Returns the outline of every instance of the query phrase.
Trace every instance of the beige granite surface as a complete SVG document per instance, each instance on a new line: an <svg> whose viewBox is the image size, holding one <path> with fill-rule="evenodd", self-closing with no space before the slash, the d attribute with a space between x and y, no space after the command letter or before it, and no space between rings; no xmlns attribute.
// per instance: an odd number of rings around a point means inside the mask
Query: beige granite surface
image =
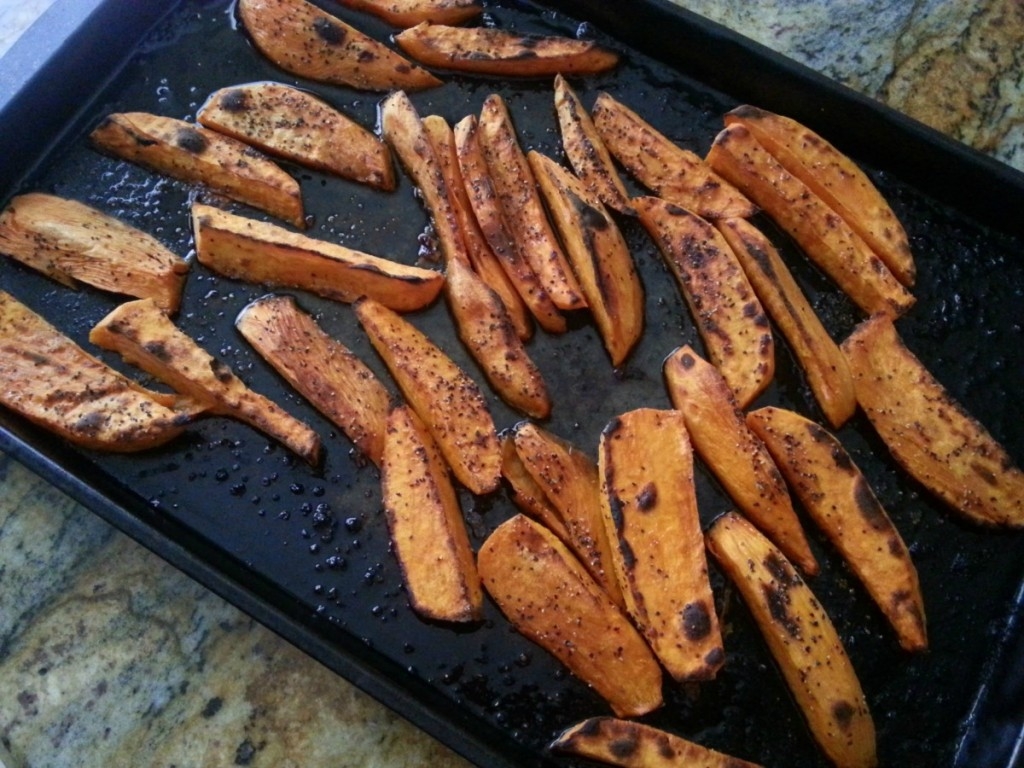
<svg viewBox="0 0 1024 768"><path fill-rule="evenodd" d="M465 763L454 754L74 503L9 458L0 455L0 746L0 761L6 768L76 766L429 766L457 766ZM1024 167L1024 5L1018 0L924 0L912 3L895 0L796 2L789 0L684 0L681 4L717 20L1019 168ZM0 5L5 40L22 18Z"/></svg>

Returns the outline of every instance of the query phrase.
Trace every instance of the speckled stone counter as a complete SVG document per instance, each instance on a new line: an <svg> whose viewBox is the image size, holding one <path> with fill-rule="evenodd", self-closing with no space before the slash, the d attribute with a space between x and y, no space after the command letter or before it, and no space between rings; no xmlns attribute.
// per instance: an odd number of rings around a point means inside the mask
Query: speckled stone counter
<svg viewBox="0 0 1024 768"><path fill-rule="evenodd" d="M310 766L458 766L464 761L308 657L105 524L9 458L0 455L0 745L0 763L6 766ZM680 3L1021 169L1024 162L1024 3L1014 0L896 2L892 0L801 2L790 0L686 0ZM16 22L4 15L4 40Z"/></svg>

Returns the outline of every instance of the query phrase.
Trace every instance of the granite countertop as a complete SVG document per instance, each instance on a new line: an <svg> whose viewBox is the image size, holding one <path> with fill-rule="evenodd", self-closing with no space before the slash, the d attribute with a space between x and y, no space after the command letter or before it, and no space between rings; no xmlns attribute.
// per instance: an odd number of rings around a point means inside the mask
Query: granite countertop
<svg viewBox="0 0 1024 768"><path fill-rule="evenodd" d="M0 457L0 766L323 766L340 764L371 766L458 766L466 763L453 753L123 535L6 456ZM1024 6L1017 0L925 0L913 3L882 0L795 3L790 0L679 0L679 4L720 22L1018 168L1024 168ZM5 46L25 21L0 7L0 46Z"/></svg>

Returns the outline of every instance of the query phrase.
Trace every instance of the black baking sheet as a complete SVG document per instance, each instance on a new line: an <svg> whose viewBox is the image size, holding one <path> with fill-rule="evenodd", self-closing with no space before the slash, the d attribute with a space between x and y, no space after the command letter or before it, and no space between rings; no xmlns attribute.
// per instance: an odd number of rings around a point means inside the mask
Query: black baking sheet
<svg viewBox="0 0 1024 768"><path fill-rule="evenodd" d="M5 411L0 414L0 445L97 512L480 765L571 765L544 748L560 730L587 716L609 713L607 706L542 651L514 633L490 602L483 623L462 629L421 621L410 611L388 545L376 470L353 454L350 443L298 397L242 341L231 324L240 308L267 289L221 278L193 263L178 324L257 389L316 427L326 442L326 465L315 472L248 427L221 419L206 420L167 447L133 457L75 450ZM624 54L614 73L571 81L586 104L607 89L681 144L702 154L721 125L721 113L744 101L793 115L817 128L866 167L907 226L919 264L918 304L897 326L910 346L1020 463L1024 457L1024 408L1018 395L1024 369L1024 232L1013 211L1024 210L1022 177L706 21L659 2L604 3L572 0L560 3L489 2L486 19L504 28L596 36ZM807 526L823 572L811 583L842 634L875 716L882 765L1012 766L1022 721L1020 598L1024 535L981 530L958 520L897 469L867 423L859 416L839 433L900 529L918 565L928 613L931 648L925 655L904 654L869 600L820 535ZM150 231L181 254L191 254L187 203L203 193L92 151L84 137L110 111L142 110L191 119L210 91L226 85L269 78L308 87L368 126L375 125L378 96L301 81L274 68L251 48L226 2L183 2L151 21L116 2L99 2L61 47L87 59L57 72L58 56L38 68L34 86L0 99L0 135L7 151L0 200L33 189L80 199ZM544 426L594 453L600 429L617 413L641 405L668 407L659 369L664 356L681 343L701 345L673 282L651 242L634 222L622 221L646 290L646 334L623 368L613 371L591 323L575 316L565 336L538 335L529 347L553 391L554 415ZM666 707L644 719L705 744L769 765L824 765L747 612L716 571L712 580L724 615L728 661L718 680L701 686L665 684ZM407 180L389 195L288 165L300 180L315 236L408 262L416 261L427 220ZM412 95L421 114L437 112L454 124L494 90L506 97L524 145L560 157L550 82L448 76L444 87ZM71 292L5 259L0 265L0 284L85 345L88 331L118 300L88 289ZM760 221L783 249L828 327L839 338L859 320L853 309L769 222ZM296 292L300 303L388 380L348 307ZM783 342L777 338L777 379L755 405L780 404L821 416ZM474 544L514 511L503 492L481 500L461 495ZM411 318L477 377L440 304ZM731 506L708 475L699 469L698 494L705 522ZM324 1L324 7L386 40L389 28ZM491 397L499 429L520 418ZM45 88L50 109L31 110L36 88Z"/></svg>

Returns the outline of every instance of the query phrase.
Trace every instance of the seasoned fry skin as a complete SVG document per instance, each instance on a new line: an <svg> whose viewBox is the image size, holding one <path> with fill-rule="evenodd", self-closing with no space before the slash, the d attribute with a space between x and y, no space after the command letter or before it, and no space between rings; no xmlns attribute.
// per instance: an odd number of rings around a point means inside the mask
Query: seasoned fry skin
<svg viewBox="0 0 1024 768"><path fill-rule="evenodd" d="M105 349L117 352L128 362L141 368L183 394L206 406L210 413L237 419L275 439L311 465L319 464L321 456L321 442L315 431L303 422L291 416L270 400L250 389L220 360L211 356L192 339L174 325L166 314L150 299L141 299L121 304L97 323L90 332L90 341Z"/></svg>
<svg viewBox="0 0 1024 768"><path fill-rule="evenodd" d="M190 399L149 391L88 353L40 316L6 292L0 290L0 403L40 426L79 446L92 449L117 452L135 452L159 446L179 436L191 422L205 410L205 406Z"/></svg>
<svg viewBox="0 0 1024 768"><path fill-rule="evenodd" d="M747 424L765 443L786 480L805 508L843 556L896 631L901 647L908 651L924 651L928 646L924 607L916 570L903 540L866 480L836 437L814 422L795 412L775 407L766 407L746 414Z"/></svg>
<svg viewBox="0 0 1024 768"><path fill-rule="evenodd" d="M237 7L238 16L257 49L278 67L293 74L316 81L374 91L406 90L411 91L434 87L441 84L440 80L377 41L305 0L239 0Z"/></svg>
<svg viewBox="0 0 1024 768"><path fill-rule="evenodd" d="M808 575L815 575L819 569L794 509L784 481L764 444L749 428L724 379L715 367L699 356L688 346L682 346L669 355L664 364L666 384L673 406L683 413L688 431L695 449L746 517L752 520L792 560Z"/></svg>
<svg viewBox="0 0 1024 768"><path fill-rule="evenodd" d="M757 765L705 747L655 727L635 721L604 716L590 718L574 725L562 732L550 745L551 751L587 758L623 768L758 768Z"/></svg>
<svg viewBox="0 0 1024 768"><path fill-rule="evenodd" d="M301 229L306 225L302 200L298 182L258 151L235 139L182 120L139 112L110 114L90 133L90 139L99 149L163 174L191 183L200 183L230 198L267 212Z"/></svg>
<svg viewBox="0 0 1024 768"><path fill-rule="evenodd" d="M577 75L601 73L612 68L618 63L618 55L592 41L558 36L526 36L493 27L459 27L423 22L396 35L395 42L407 55L426 66L480 74L517 77L540 77L558 74Z"/></svg>
<svg viewBox="0 0 1024 768"><path fill-rule="evenodd" d="M192 207L192 223L197 257L200 263L225 276L256 283L303 289L337 301L351 302L363 296L370 297L397 311L410 311L423 308L435 300L443 287L444 276L438 271L403 264L295 233L269 223L235 215L214 207L195 203Z"/></svg>
<svg viewBox="0 0 1024 768"><path fill-rule="evenodd" d="M583 293L613 365L620 366L641 337L644 321L644 293L631 253L617 225L597 196L589 190L573 175L546 156L532 150L528 154L529 163Z"/></svg>
<svg viewBox="0 0 1024 768"><path fill-rule="evenodd" d="M904 344L890 318L878 314L861 323L841 346L850 366L858 402L896 461L915 479L959 513L975 523L1019 528L1024 526L1024 473L991 434L959 404Z"/></svg>
<svg viewBox="0 0 1024 768"><path fill-rule="evenodd" d="M623 104L606 93L600 93L592 110L592 120L601 140L610 152L635 179L664 199L710 220L721 217L748 217L756 212L756 206L731 184L721 177L698 155L677 145Z"/></svg>
<svg viewBox="0 0 1024 768"><path fill-rule="evenodd" d="M893 275L885 264L851 228L846 222L798 178L787 171L754 137L742 124L732 124L717 135L706 159L714 170L739 188L790 234L806 253L862 311L868 314L884 312L896 317L914 305L915 298Z"/></svg>
<svg viewBox="0 0 1024 768"><path fill-rule="evenodd" d="M694 483L692 450L682 412L641 408L623 414L611 420L601 434L598 459L601 488L602 518L611 547L611 560L628 612L667 671L677 680L712 680L726 659L710 584Z"/></svg>
<svg viewBox="0 0 1024 768"><path fill-rule="evenodd" d="M397 27L407 28L423 22L453 25L468 21L480 15L483 9L478 0L338 0L344 5L355 10L366 12L374 15Z"/></svg>
<svg viewBox="0 0 1024 768"><path fill-rule="evenodd" d="M771 381L775 368L774 343L769 323L760 302L730 246L715 227L701 217L656 197L640 197L633 201L641 222L652 238L675 277L693 318L710 359L721 372L741 408L753 401Z"/></svg>
<svg viewBox="0 0 1024 768"><path fill-rule="evenodd" d="M240 140L269 154L387 191L395 188L395 174L388 147L371 132L312 94L281 83L259 82L226 87L212 93L197 114L197 121L206 127Z"/></svg>
<svg viewBox="0 0 1024 768"><path fill-rule="evenodd" d="M383 458L381 465L382 501L395 554L399 562L411 606L420 616L441 621L466 622L478 620L482 615L483 592L458 499L450 480L448 467L429 432L414 411L406 405L398 405L387 416Z"/></svg>
<svg viewBox="0 0 1024 768"><path fill-rule="evenodd" d="M899 281L908 287L913 286L916 275L915 263L906 232L891 207L868 177L852 160L815 132L794 120L747 104L729 111L724 118L726 126L741 122L762 146L778 160L782 166L805 184L841 216L859 236L863 238L888 267Z"/></svg>
<svg viewBox="0 0 1024 768"><path fill-rule="evenodd" d="M14 197L0 215L0 252L72 288L79 282L104 290L139 298L150 297L168 313L177 312L188 267L186 262L148 234L80 202L42 193L28 193Z"/></svg>
<svg viewBox="0 0 1024 768"><path fill-rule="evenodd" d="M242 309L235 321L235 326L245 339L297 390L346 434L364 455L379 466L383 453L385 425L392 398L386 388L367 366L346 346L326 334L309 314L300 309L292 297L285 295L267 295L252 302Z"/></svg>
<svg viewBox="0 0 1024 768"><path fill-rule="evenodd" d="M364 297L353 305L357 317L408 402L427 426L456 478L474 494L486 494L496 489L500 482L501 451L493 420L480 390L472 379L424 334L403 318L377 301Z"/></svg>
<svg viewBox="0 0 1024 768"><path fill-rule="evenodd" d="M773 244L749 220L732 218L716 220L716 225L736 256L762 304L786 340L805 373L808 384L826 418L833 427L839 427L853 415L857 407L852 378L844 356L823 325Z"/></svg>
<svg viewBox="0 0 1024 768"><path fill-rule="evenodd" d="M799 574L781 552L742 517L730 511L714 521L706 536L707 547L723 570L738 589L759 627L817 742L829 760L838 768L873 768L877 765L876 742L873 722L860 683L832 622Z"/></svg>
<svg viewBox="0 0 1024 768"><path fill-rule="evenodd" d="M522 634L548 651L606 700L616 714L623 717L640 716L662 705L662 680L660 667L636 629L568 549L552 532L520 513L500 525L482 545L478 554L478 568L484 587L503 613Z"/></svg>
<svg viewBox="0 0 1024 768"><path fill-rule="evenodd" d="M511 499L520 510L552 531L558 538L571 547L569 534L558 512L548 500L543 490L530 474L518 453L512 432L506 431L500 435L502 462L502 474L511 489Z"/></svg>

